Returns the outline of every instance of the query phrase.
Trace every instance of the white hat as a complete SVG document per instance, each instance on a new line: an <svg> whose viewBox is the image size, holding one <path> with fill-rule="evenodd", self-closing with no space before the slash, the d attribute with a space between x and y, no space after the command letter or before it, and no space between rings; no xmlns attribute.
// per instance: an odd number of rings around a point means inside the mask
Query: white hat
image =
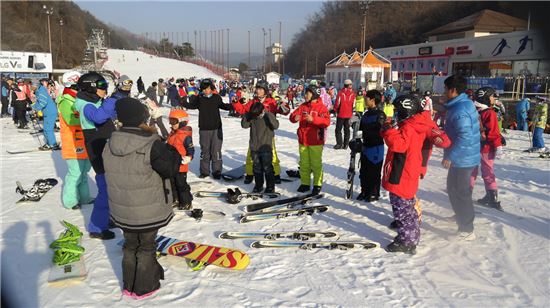
<svg viewBox="0 0 550 308"><path fill-rule="evenodd" d="M346 79L344 82L344 85L352 85L352 81L350 79Z"/></svg>

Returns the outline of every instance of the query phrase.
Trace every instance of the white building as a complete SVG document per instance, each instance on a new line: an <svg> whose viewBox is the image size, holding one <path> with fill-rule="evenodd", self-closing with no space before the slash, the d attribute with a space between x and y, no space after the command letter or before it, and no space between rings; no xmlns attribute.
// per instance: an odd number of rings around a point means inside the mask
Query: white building
<svg viewBox="0 0 550 308"><path fill-rule="evenodd" d="M265 74L265 80L270 84L279 84L279 79L280 81L281 74L280 74L276 72L270 72Z"/></svg>
<svg viewBox="0 0 550 308"><path fill-rule="evenodd" d="M357 89L360 85L369 89L381 88L384 82L391 81L391 77L390 72L391 62L370 48L369 50L363 53L356 51L351 54L344 52L325 64L325 79L327 83L333 81L336 87L341 88L346 79L352 80L353 84L353 88Z"/></svg>

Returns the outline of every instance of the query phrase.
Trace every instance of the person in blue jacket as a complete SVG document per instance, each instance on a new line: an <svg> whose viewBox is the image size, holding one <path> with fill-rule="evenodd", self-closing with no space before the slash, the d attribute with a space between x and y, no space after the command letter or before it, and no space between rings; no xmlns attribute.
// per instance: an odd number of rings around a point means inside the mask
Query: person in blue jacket
<svg viewBox="0 0 550 308"><path fill-rule="evenodd" d="M384 92L384 97L389 98L389 102L392 103L394 103L393 102L397 96L397 93L393 86L391 82L388 82L386 85L386 89Z"/></svg>
<svg viewBox="0 0 550 308"><path fill-rule="evenodd" d="M464 92L466 88L466 80L463 76L453 75L444 80L445 94L448 100L445 105L446 113L444 130L451 140L451 146L445 149L442 164L444 168L448 169L447 184L447 190L451 205L453 209L458 227L458 240L475 240L474 227L474 210L470 185L470 177L473 169L480 165L480 126L476 109L474 104Z"/></svg>
<svg viewBox="0 0 550 308"><path fill-rule="evenodd" d="M40 85L35 92L36 98L36 102L31 105L34 110L38 111L42 111L44 120L43 131L44 136L47 142L42 146L38 149L45 150L59 149L54 132L55 124L57 120L58 113L57 112L57 107L54 100L51 97L49 93L49 87L54 85L53 81L45 78L40 80Z"/></svg>
<svg viewBox="0 0 550 308"><path fill-rule="evenodd" d="M115 105L116 99L110 99L104 100L107 94L108 84L104 77L96 72L90 72L81 76L77 84L79 89L74 105L79 114L85 142L86 149L91 163L96 175L95 177L98 193L95 199L90 221L87 227L90 237L105 240L113 239L116 235L109 228L109 220L110 216L107 189L107 184L105 178L105 172L102 155L106 143L115 129L113 121L116 117Z"/></svg>
<svg viewBox="0 0 550 308"><path fill-rule="evenodd" d="M517 126L517 130L526 131L528 130L527 116L530 108L530 99L528 98L523 98L522 100L517 103L515 107L516 115Z"/></svg>

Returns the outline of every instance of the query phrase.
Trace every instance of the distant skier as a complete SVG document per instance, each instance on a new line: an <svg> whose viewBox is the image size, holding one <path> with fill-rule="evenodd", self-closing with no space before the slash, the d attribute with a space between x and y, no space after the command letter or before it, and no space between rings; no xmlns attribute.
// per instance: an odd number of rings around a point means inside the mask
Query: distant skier
<svg viewBox="0 0 550 308"><path fill-rule="evenodd" d="M523 131L528 131L528 124L527 122L528 112L530 108L530 99L526 97L520 101L516 104L515 109L516 113L517 129Z"/></svg>
<svg viewBox="0 0 550 308"><path fill-rule="evenodd" d="M526 151L533 152L542 152L546 151L545 143L544 142L543 133L546 128L548 112L548 105L546 97L537 96L536 99L537 101L535 107L533 123L533 133L532 148Z"/></svg>
<svg viewBox="0 0 550 308"><path fill-rule="evenodd" d="M137 80L137 86L138 92L139 94L144 93L145 93L145 87L141 76L139 76L139 78Z"/></svg>
<svg viewBox="0 0 550 308"><path fill-rule="evenodd" d="M337 117L335 131L336 141L336 145L332 148L337 149L347 149L350 137L350 129L351 123L350 123L353 112L354 103L356 94L355 94L352 88L352 82L349 78L344 81L344 86L338 93L334 106L334 110ZM342 139L342 128L344 131L344 136Z"/></svg>

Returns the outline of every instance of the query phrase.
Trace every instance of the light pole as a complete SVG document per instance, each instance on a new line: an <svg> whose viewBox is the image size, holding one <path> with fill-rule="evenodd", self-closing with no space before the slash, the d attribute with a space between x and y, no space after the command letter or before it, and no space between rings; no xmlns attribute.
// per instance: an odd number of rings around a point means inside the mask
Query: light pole
<svg viewBox="0 0 550 308"><path fill-rule="evenodd" d="M227 30L227 72L228 74L230 70L229 53L229 30L230 32L229 28L225 29Z"/></svg>
<svg viewBox="0 0 550 308"><path fill-rule="evenodd" d="M248 68L250 71L251 67L251 60L250 43L250 30L248 30Z"/></svg>
<svg viewBox="0 0 550 308"><path fill-rule="evenodd" d="M109 30L108 33L108 48L111 48L111 35L110 37L111 32Z"/></svg>
<svg viewBox="0 0 550 308"><path fill-rule="evenodd" d="M263 58L262 71L265 75L266 56L266 49L265 45L266 37L266 32L264 28L262 28L263 34Z"/></svg>
<svg viewBox="0 0 550 308"><path fill-rule="evenodd" d="M361 1L360 4L361 9L363 13L363 22L361 34L361 45L360 49L362 54L365 51L366 47L366 17L369 4L369 1Z"/></svg>
<svg viewBox="0 0 550 308"><path fill-rule="evenodd" d="M63 38L63 29L64 23L63 19L59 19L60 31L60 42L58 54L56 56L56 61L57 63L57 58L62 54Z"/></svg>
<svg viewBox="0 0 550 308"><path fill-rule="evenodd" d="M48 9L46 5L43 5L43 8L44 12L47 16L47 25L48 33L49 45L49 49L50 55L52 52L51 41L51 37L50 20L50 15L54 14L53 13L53 7L51 7Z"/></svg>

